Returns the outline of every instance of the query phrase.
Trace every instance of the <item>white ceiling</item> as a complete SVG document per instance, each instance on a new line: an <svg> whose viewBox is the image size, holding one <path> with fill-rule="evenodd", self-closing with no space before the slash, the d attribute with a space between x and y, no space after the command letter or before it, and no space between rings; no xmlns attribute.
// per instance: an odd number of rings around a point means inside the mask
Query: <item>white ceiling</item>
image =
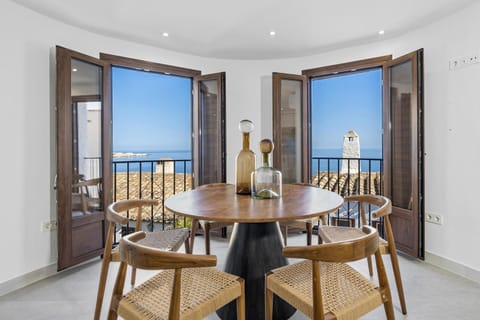
<svg viewBox="0 0 480 320"><path fill-rule="evenodd" d="M313 0L243 0L239 1L219 0L73 0L11 0L47 16L96 33L185 53L208 57L238 59L268 59L304 56L319 53L323 51L376 41L404 33L437 20L469 5L477 0L333 0L329 1ZM379 36L378 30L385 30L385 35ZM169 37L162 36L162 32L169 32ZM272 30L276 31L276 36L269 36Z"/></svg>

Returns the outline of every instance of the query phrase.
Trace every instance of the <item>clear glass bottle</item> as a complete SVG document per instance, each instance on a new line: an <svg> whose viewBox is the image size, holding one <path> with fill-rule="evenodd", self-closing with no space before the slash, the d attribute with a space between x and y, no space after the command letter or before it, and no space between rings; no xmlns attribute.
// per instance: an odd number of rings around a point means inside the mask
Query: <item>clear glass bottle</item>
<svg viewBox="0 0 480 320"><path fill-rule="evenodd" d="M242 149L237 156L235 162L235 170L236 174L235 179L235 189L237 194L251 194L251 175L255 168L255 154L250 148L250 132L252 132L254 128L252 121L248 120L242 120L239 124L239 129L242 133L242 137L243 145Z"/></svg>
<svg viewBox="0 0 480 320"><path fill-rule="evenodd" d="M260 149L262 153L262 166L254 171L251 178L252 190L252 197L256 199L276 199L281 197L282 191L282 175L280 171L273 169L270 163L270 155L273 150L274 146L273 142L268 139L263 139L260 143Z"/></svg>

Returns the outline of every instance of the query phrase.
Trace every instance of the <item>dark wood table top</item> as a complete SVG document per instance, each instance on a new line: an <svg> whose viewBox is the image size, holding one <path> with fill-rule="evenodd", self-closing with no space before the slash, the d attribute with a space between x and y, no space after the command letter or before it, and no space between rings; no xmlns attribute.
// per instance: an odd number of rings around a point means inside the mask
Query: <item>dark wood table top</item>
<svg viewBox="0 0 480 320"><path fill-rule="evenodd" d="M254 199L249 195L237 195L233 184L216 184L209 187L196 189L180 193L166 199L165 206L175 213L196 219L226 222L234 222L253 223L283 221L309 218L330 213L342 206L343 198L336 193L326 190L309 186L287 184L283 185L282 195L281 199Z"/></svg>

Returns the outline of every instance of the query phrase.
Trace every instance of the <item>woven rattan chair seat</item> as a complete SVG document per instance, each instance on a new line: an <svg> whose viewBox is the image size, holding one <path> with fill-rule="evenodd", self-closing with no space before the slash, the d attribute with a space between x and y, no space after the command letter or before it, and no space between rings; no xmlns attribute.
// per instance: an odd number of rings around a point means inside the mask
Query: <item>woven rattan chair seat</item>
<svg viewBox="0 0 480 320"><path fill-rule="evenodd" d="M352 268L346 264L340 263L334 263L320 262L320 273L324 310L325 314L331 313L335 315L337 319L356 319L383 303L380 292L376 289L376 285L368 280ZM276 294L285 299L296 308L313 319L312 276L312 261L307 260L280 268L272 270L272 274L266 279L274 290Z"/></svg>
<svg viewBox="0 0 480 320"><path fill-rule="evenodd" d="M347 227L329 226L322 226L318 228L318 233L322 240L326 243L345 241L357 238L362 236L364 234L360 228ZM388 252L388 242L379 236L379 248L381 253L383 254Z"/></svg>
<svg viewBox="0 0 480 320"><path fill-rule="evenodd" d="M180 308L181 319L202 319L216 310L220 306L238 297L241 293L241 285L238 277L209 267L210 268L198 268L182 269ZM174 275L173 269L161 272L126 294L119 304L118 315L127 319L168 319L170 303L169 298L172 294L172 287Z"/></svg>

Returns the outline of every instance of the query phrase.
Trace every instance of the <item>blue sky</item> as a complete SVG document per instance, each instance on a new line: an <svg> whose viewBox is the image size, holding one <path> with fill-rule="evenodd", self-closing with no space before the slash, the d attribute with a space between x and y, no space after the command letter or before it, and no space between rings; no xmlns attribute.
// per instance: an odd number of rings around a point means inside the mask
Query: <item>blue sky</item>
<svg viewBox="0 0 480 320"><path fill-rule="evenodd" d="M381 81L382 73L380 68L367 71L313 80L311 84L312 92L312 149L321 149L342 148L344 133L350 130L356 131L359 135L361 149L381 149L382 145L382 90Z"/></svg>
<svg viewBox="0 0 480 320"><path fill-rule="evenodd" d="M154 151L177 150L190 150L191 140L191 80L186 78L117 67L112 67L113 141L113 151Z"/></svg>
<svg viewBox="0 0 480 320"><path fill-rule="evenodd" d="M124 68L112 67L113 138L113 151L155 151L190 150L191 114L191 79ZM367 71L313 80L311 84L312 88L312 149L338 149L342 147L344 133L354 129L360 136L361 149L382 149L382 103L381 68Z"/></svg>

